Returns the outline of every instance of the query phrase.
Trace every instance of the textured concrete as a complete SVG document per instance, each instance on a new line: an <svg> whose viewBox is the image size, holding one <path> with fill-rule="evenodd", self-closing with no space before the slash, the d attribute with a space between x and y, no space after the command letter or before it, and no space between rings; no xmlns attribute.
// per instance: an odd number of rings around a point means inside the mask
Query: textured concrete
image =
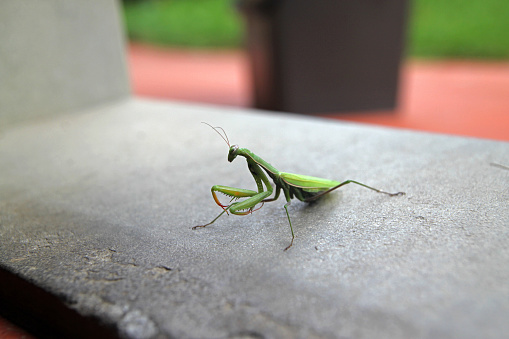
<svg viewBox="0 0 509 339"><path fill-rule="evenodd" d="M117 0L86 1L78 0L52 0L42 1L20 0L1 0L0 5L0 128L27 120L59 114L69 114L74 110L126 97L129 93L123 42L123 35Z"/></svg>
<svg viewBox="0 0 509 339"><path fill-rule="evenodd" d="M508 164L509 144L505 143L370 127L293 116L136 100L129 101L47 120L16 125L0 133L0 264L3 269L30 282L57 297L63 304L83 316L91 316L126 338L185 337L348 338L501 338L509 332L509 208L509 171L489 164L493 162ZM220 212L210 196L210 186L217 183L254 189L255 185L242 158L228 164L226 144L203 121L224 127L232 142L251 149L281 170L336 179L353 179L391 191L405 191L407 196L389 197L359 187L347 186L310 205L295 201L289 208L296 234L294 247L283 253L291 237L281 198L249 216L224 216L208 228L192 231L191 226L208 222ZM47 305L34 299L31 303L43 310Z"/></svg>

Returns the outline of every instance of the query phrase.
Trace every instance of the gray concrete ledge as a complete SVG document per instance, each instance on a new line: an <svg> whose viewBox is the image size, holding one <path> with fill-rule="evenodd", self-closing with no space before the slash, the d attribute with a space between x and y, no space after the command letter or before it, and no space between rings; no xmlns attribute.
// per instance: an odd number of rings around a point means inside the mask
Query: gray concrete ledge
<svg viewBox="0 0 509 339"><path fill-rule="evenodd" d="M115 329L123 338L213 338L236 337L296 338L503 338L509 331L509 208L509 171L489 165L493 162L508 164L509 143L379 128L262 112L167 103L134 99L102 108L4 129L0 133L0 266L59 298L66 306L84 316L92 316ZM406 196L388 197L351 184L311 205L295 201L289 207L296 234L294 247L283 253L291 237L281 198L249 216L224 216L208 228L192 231L191 226L208 222L220 212L209 194L212 184L256 188L243 159L227 163L227 145L201 120L224 127L231 141L255 152L281 170L339 180L351 178L388 191L406 191Z"/></svg>

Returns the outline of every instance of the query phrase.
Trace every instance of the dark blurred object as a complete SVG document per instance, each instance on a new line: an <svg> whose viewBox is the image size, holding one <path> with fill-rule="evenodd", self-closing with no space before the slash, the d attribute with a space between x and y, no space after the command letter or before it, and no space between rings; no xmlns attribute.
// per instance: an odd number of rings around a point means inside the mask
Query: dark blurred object
<svg viewBox="0 0 509 339"><path fill-rule="evenodd" d="M49 293L42 288L28 281L0 265L0 315L38 338L109 338L114 339L119 338L114 328L99 323L95 318L83 316L68 306L73 302L67 299L67 304L62 301L63 296L56 296Z"/></svg>
<svg viewBox="0 0 509 339"><path fill-rule="evenodd" d="M247 19L248 49L252 65L254 88L254 104L255 108L306 113L393 109L396 105L400 61L402 57L407 5L407 0L361 0L357 1L343 0L332 1L326 0L241 0L237 3Z"/></svg>

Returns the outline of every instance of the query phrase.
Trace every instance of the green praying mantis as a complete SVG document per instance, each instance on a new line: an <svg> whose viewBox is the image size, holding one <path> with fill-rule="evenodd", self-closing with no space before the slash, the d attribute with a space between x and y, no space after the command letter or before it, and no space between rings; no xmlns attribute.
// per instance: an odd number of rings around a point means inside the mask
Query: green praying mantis
<svg viewBox="0 0 509 339"><path fill-rule="evenodd" d="M291 199L296 198L304 202L312 202L332 191L351 183L367 188L376 192L385 194L392 196L404 195L404 192L390 193L353 180L347 180L342 182L315 177L304 175L282 172L246 148L241 148L237 145L231 145L225 131L220 127L214 127L207 123L203 123L210 127L219 134L229 147L228 157L228 161L231 162L239 156L246 157L248 168L256 183L258 191L219 185L212 186L211 190L214 201L224 210L219 215L210 222L206 224L192 227L193 230L211 225L225 213L229 212L236 215L248 215L261 208L264 203L274 201L278 199L282 190L287 201L284 206L290 227L292 238L290 244L283 250L285 251L292 247L295 236L287 206L291 205ZM223 205L217 197L216 192L220 192L231 198L229 205ZM275 194L272 198L268 198L274 193L274 189L268 179L267 175L273 180L275 187ZM233 201L241 198L248 198L242 201ZM262 204L259 208L253 209L260 203ZM217 130L222 130L222 134Z"/></svg>

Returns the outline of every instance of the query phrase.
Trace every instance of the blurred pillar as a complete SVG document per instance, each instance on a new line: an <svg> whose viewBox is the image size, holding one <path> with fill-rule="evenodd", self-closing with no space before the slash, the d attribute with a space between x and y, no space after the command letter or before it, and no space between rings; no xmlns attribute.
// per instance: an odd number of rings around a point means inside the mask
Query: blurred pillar
<svg viewBox="0 0 509 339"><path fill-rule="evenodd" d="M403 52L407 5L407 0L240 0L239 4L247 22L247 46L251 60L254 86L254 107L262 109L308 113L391 109L395 109L400 65Z"/></svg>

